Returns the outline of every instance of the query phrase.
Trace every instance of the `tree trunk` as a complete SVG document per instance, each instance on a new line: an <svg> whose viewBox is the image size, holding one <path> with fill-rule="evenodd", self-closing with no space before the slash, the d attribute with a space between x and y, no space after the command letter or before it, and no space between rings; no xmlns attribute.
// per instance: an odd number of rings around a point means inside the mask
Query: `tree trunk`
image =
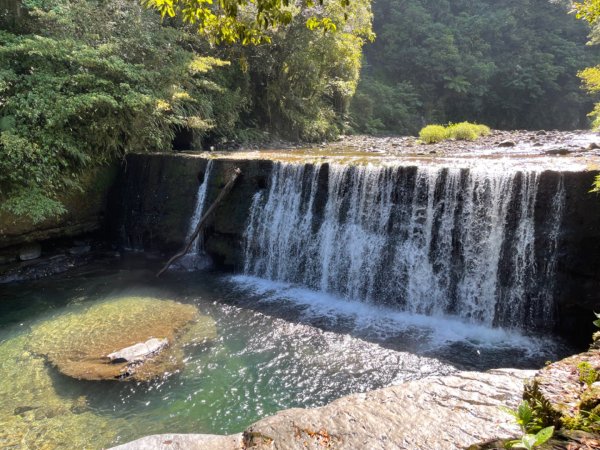
<svg viewBox="0 0 600 450"><path fill-rule="evenodd" d="M196 228L184 247L179 252L169 259L165 265L156 275L156 277L160 277L176 260L187 254L190 249L192 244L199 234L208 218L225 197L232 189L237 179L242 173L240 169L236 168L232 177L228 183L223 188L215 200L200 220Z"/></svg>

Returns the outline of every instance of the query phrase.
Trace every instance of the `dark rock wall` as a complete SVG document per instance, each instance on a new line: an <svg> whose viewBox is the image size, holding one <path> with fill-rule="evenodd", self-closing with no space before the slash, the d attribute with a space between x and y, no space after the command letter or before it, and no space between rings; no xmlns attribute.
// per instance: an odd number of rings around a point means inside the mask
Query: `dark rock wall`
<svg viewBox="0 0 600 450"><path fill-rule="evenodd" d="M185 155L166 155L130 155L119 179L111 195L111 209L113 213L108 225L111 238L125 249L153 251L172 254L184 244L198 189L204 178L208 161L202 158ZM205 248L218 266L228 269L238 268L242 260L242 237L254 194L267 185L272 165L271 161L247 161L221 160L214 161L206 198L206 208L214 201L237 167L241 168L242 175L225 201L221 203L205 227Z"/></svg>
<svg viewBox="0 0 600 450"><path fill-rule="evenodd" d="M558 257L554 280L557 298L556 323L557 331L570 340L584 345L588 343L592 332L592 310L600 311L600 196L588 193L596 172L563 172L547 171L541 175L535 212L537 232L540 237L536 239L537 264L542 265L550 251L547 235L551 221L547 219L551 213L560 176L562 176L566 195L557 251ZM111 196L109 229L115 242L126 248L171 253L180 248L184 241L195 202L196 193L206 170L207 160L190 155L130 155ZM273 162L266 160L233 160L215 159L207 195L207 207L212 203L236 167L240 167L243 174L225 202L220 205L205 228L205 250L210 254L217 266L229 270L240 270L243 262L243 236L254 194L268 187ZM318 197L314 207L321 210L327 197L327 171L323 167Z"/></svg>
<svg viewBox="0 0 600 450"><path fill-rule="evenodd" d="M563 172L566 194L566 200L559 240L558 257L556 272L555 294L558 298L558 322L559 332L582 345L589 344L594 330L592 323L593 318L592 311L600 312L600 196L589 192L597 172ZM544 208L543 198L538 198L538 208Z"/></svg>
<svg viewBox="0 0 600 450"><path fill-rule="evenodd" d="M39 223L33 223L29 219L15 216L5 211L0 211L0 249L18 246L24 243L76 236L100 230L106 214L107 200L108 193L119 173L119 168L115 165L100 168L90 173L82 181L82 190L74 190L63 194L60 199L66 207L66 213L58 217L48 219Z"/></svg>

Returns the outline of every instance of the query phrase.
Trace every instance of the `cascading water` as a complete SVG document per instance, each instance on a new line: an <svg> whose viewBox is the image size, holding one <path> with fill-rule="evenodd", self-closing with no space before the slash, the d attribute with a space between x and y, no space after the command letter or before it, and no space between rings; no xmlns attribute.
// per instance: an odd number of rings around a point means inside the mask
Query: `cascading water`
<svg viewBox="0 0 600 450"><path fill-rule="evenodd" d="M269 190L255 195L246 232L245 253L245 274L298 284L351 299L389 306L413 313L431 315L451 314L484 325L517 328L535 328L552 327L554 316L552 282L556 261L556 250L564 200L564 189L561 177L554 193L552 210L536 220L536 205L540 176L539 172L507 172L473 169L393 166L301 165L279 163L274 167ZM545 231L543 247L537 241L536 229L543 224Z"/></svg>
<svg viewBox="0 0 600 450"><path fill-rule="evenodd" d="M207 164L203 180L198 189L194 211L191 217L186 238L186 243L192 237L204 212L206 204L206 196L207 192L213 165L213 160L209 160ZM200 233L192 245L188 253L178 261L178 266L190 270L201 268L208 265L208 260L205 256L204 251L204 243L202 233Z"/></svg>

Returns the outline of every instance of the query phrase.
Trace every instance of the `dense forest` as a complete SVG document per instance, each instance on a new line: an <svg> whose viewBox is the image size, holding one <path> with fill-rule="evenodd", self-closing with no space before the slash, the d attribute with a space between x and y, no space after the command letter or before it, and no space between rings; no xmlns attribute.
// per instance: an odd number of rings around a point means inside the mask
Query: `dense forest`
<svg viewBox="0 0 600 450"><path fill-rule="evenodd" d="M586 128L590 125L587 116L592 107L576 73L598 61L599 48L586 46L589 29L572 14L568 14L572 5L571 1L519 0L374 0L373 5L375 42L365 47L365 63L359 88L353 103L352 118L355 130L368 133L415 133L427 123L472 120L503 129L563 129Z"/></svg>
<svg viewBox="0 0 600 450"><path fill-rule="evenodd" d="M114 160L128 152L232 146L247 143L262 143L277 139L319 142L346 133L416 133L425 123L471 120L499 128L588 128L593 101L582 88L578 72L594 64L600 50L587 44L589 28L569 12L571 1L521 0L410 0L362 0L325 2L323 6L298 7L266 2L270 14L258 16L253 26L236 25L226 15L208 16L204 29L185 21L163 1L147 1L145 6L134 0L1 0L0 11L0 191L3 210L39 220L62 212L59 194L66 189L77 189L81 175L98 165ZM588 87L594 91L593 79L587 76Z"/></svg>
<svg viewBox="0 0 600 450"><path fill-rule="evenodd" d="M294 11L289 25L268 31L270 42L259 45L215 45L214 40L176 18L161 20L160 15L131 0L25 0L20 4L13 2L0 18L0 188L3 209L38 221L63 211L58 196L65 189L77 189L81 175L93 167L132 151L169 151L173 145L199 149L207 140L225 142L266 141L273 135L304 141L332 138L340 132L339 117L348 107L359 77L362 44L371 36L370 4L364 0L354 1L347 8L333 2L324 8L324 13L345 22L344 28L334 33L308 29L300 10Z"/></svg>

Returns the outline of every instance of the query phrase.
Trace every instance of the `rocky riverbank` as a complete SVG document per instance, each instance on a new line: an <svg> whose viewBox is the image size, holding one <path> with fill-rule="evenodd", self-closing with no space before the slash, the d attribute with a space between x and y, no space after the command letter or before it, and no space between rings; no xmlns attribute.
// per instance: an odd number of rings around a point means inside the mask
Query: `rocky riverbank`
<svg viewBox="0 0 600 450"><path fill-rule="evenodd" d="M519 431L511 416L501 410L500 406L516 407L521 399L524 381L534 375L534 371L508 370L494 370L486 373L462 372L443 377L432 377L370 392L341 398L321 408L285 410L255 423L242 433L230 436L198 435L154 435L117 447L113 450L173 449L234 450L249 448L262 449L319 449L324 448L347 449L412 449L447 450L464 448L478 442L515 436Z"/></svg>
<svg viewBox="0 0 600 450"><path fill-rule="evenodd" d="M481 137L475 141L466 141L448 140L433 144L420 144L418 137L408 136L400 136L378 137L362 135L350 136L344 136L339 141L326 145L333 149L352 149L363 152L369 152L386 153L398 156L404 156L417 153L437 155L462 155L485 152L489 154L495 154L500 156L510 154L543 154L553 156L567 156L600 155L600 134L584 130L567 132L559 131L531 131L517 130L511 131L493 130L491 134Z"/></svg>

